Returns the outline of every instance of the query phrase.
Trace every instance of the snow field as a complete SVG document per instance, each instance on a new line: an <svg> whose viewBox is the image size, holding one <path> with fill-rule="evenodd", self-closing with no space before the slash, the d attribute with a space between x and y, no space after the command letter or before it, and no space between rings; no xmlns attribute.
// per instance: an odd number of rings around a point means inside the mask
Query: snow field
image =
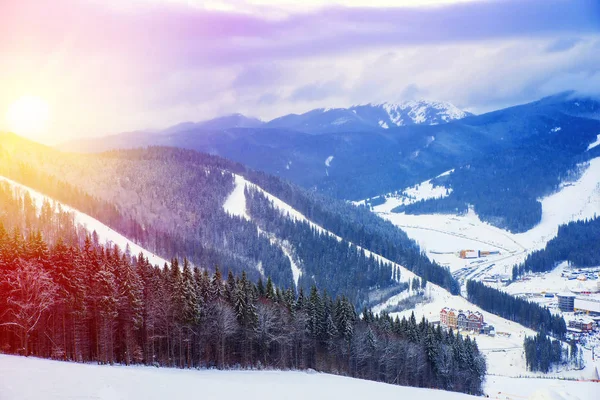
<svg viewBox="0 0 600 400"><path fill-rule="evenodd" d="M139 400L188 399L192 398L232 400L245 399L281 400L329 399L362 400L376 395L382 399L404 398L415 399L467 400L475 397L453 392L398 386L326 374L294 371L243 371L187 370L146 367L104 366L61 362L31 358L0 355L0 400L63 400L67 399L90 400Z"/></svg>
<svg viewBox="0 0 600 400"><path fill-rule="evenodd" d="M152 265L157 265L162 267L165 263L171 264L164 259L143 248L94 218L75 209L52 199L32 189L0 175L0 180L9 183L14 190L18 191L22 194L29 193L36 206L40 210L45 200L53 204L59 204L63 211L71 212L75 220L76 224L81 226L89 232L96 232L101 243L110 243L118 246L124 252L128 245L132 256L142 253Z"/></svg>
<svg viewBox="0 0 600 400"><path fill-rule="evenodd" d="M495 376L488 376L485 385L485 393L492 399L515 400L527 399L536 400L573 400L596 399L600 396L600 384L592 382L582 382L566 380L548 379L516 378L511 378Z"/></svg>
<svg viewBox="0 0 600 400"><path fill-rule="evenodd" d="M67 399L90 400L122 400L187 399L192 398L234 400L242 399L285 400L328 399L361 400L375 396L381 399L464 400L477 398L465 394L429 389L398 386L326 374L295 371L243 371L187 370L133 366L104 366L89 364L80 364L14 356L0 355L0 400L62 400ZM516 378L489 376L484 385L485 394L493 399L514 400L530 399L535 400L588 400L596 399L600 390L600 383L548 379Z"/></svg>

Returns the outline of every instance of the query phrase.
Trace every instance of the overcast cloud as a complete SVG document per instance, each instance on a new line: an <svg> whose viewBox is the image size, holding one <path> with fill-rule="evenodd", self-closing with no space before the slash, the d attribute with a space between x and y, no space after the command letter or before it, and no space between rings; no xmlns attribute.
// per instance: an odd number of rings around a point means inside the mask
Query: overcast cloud
<svg viewBox="0 0 600 400"><path fill-rule="evenodd" d="M532 0L478 1L423 8L321 7L277 12L270 6L246 4L243 13L210 10L172 1L134 2L128 7L116 7L105 2L62 0L44 3L25 0L0 4L0 52L2 59L0 66L0 113L22 93L32 93L47 99L52 109L51 135L60 131L62 136L92 136L142 128L158 128L188 120L196 121L227 113L239 112L267 119L291 112L303 112L312 108L421 98L448 101L477 113L532 100L561 91L573 89L589 94L600 94L600 2L592 0Z"/></svg>

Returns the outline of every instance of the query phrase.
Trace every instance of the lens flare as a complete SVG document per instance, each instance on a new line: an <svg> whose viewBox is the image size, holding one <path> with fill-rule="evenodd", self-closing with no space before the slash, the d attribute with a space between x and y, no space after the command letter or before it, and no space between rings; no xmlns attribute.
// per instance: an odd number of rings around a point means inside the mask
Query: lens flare
<svg viewBox="0 0 600 400"><path fill-rule="evenodd" d="M11 104L6 113L6 120L9 130L17 134L29 136L42 134L46 128L49 115L49 108L47 103L39 97L27 95L21 97Z"/></svg>

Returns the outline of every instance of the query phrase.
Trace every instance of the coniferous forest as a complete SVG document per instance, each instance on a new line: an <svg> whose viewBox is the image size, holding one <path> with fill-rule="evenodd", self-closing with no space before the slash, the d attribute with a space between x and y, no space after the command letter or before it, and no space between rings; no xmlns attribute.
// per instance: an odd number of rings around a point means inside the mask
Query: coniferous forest
<svg viewBox="0 0 600 400"><path fill-rule="evenodd" d="M600 217L583 221L575 221L559 227L557 236L553 239L549 241L544 249L536 251L529 255L523 264L513 267L513 280L527 272L546 272L555 268L557 264L564 261L568 261L573 265L579 267L587 267L600 265L600 221Z"/></svg>
<svg viewBox="0 0 600 400"><path fill-rule="evenodd" d="M487 286L481 282L470 280L467 282L468 300L474 304L489 312L518 323L536 331L545 331L557 338L563 340L565 337L567 330L566 324L562 316L553 315L548 309L539 305L519 298L514 297L506 293Z"/></svg>
<svg viewBox="0 0 600 400"><path fill-rule="evenodd" d="M98 155L81 155L61 153L7 134L0 144L0 173L77 209L105 223L113 229L164 258L186 257L193 263L214 270L215 265L226 265L238 275L244 270L254 282L259 276L257 265L262 262L266 274L280 287L292 286L291 263L280 247L272 242L273 233L268 230L257 236L254 222L226 213L222 206L234 187L234 173L242 176L293 207L313 222L343 238L344 243L358 245L405 267L420 276L457 294L460 288L448 270L430 261L403 231L366 210L307 191L282 180L215 156L182 149L162 147L108 152ZM313 282L305 276L299 283L307 291L313 283L332 294L344 293L359 309L370 303L370 291L388 287L394 283L390 265L380 267L367 258L370 274L355 281L320 278L333 275L333 271L324 271L332 264L322 264L306 250L323 254L329 259L343 259L350 262L344 266L356 277L360 276L364 258L346 256L347 248L340 246L326 246L314 237L310 246L301 241L307 238L302 226L291 226L286 237L291 254L302 253L307 257L297 257L303 270L323 271ZM271 226L279 231L278 226L290 226L288 218L278 212L272 214ZM247 208L262 209L263 205L255 206L251 203L261 201L260 197L255 196L248 201ZM93 171L105 171L99 175Z"/></svg>
<svg viewBox="0 0 600 400"><path fill-rule="evenodd" d="M566 362L568 359L568 353L562 346L560 341L551 339L543 332L539 332L535 337L525 337L524 342L524 346L527 368L531 371L539 371L545 373L549 372L552 366L555 365ZM577 351L577 347L575 345L573 348Z"/></svg>
<svg viewBox="0 0 600 400"><path fill-rule="evenodd" d="M448 198L423 200L413 204L399 207L394 211L412 214L435 213L463 213L467 211L467 205L471 205L481 219L496 226L514 233L525 232L540 222L542 215L542 206L539 199L558 191L564 182L573 181L583 173L591 156L585 149L595 136L597 121L579 119L561 129L561 134L538 134L523 140L518 146L503 149L473 160L466 165L457 169L451 174L433 179L431 184L440 185L453 189Z"/></svg>
<svg viewBox="0 0 600 400"><path fill-rule="evenodd" d="M376 316L366 309L359 316L352 303L344 296L332 297L314 286L308 291L277 287L270 279L253 282L244 273L236 275L224 265L213 273L187 261L172 260L171 265L151 266L143 256L130 255L128 250L100 244L94 236L74 225L73 215L46 201L39 210L29 196L17 194L5 183L0 188L0 346L3 352L82 362L138 364L184 368L259 368L298 369L309 368L388 383L437 388L479 394L486 369L485 360L479 352L476 342L437 328L423 320L390 318L386 313Z"/></svg>

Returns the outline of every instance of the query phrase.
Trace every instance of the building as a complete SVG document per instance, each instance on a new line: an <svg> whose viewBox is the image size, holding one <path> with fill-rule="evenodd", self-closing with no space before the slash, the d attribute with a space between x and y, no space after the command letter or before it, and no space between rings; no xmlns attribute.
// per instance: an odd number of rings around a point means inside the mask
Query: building
<svg viewBox="0 0 600 400"><path fill-rule="evenodd" d="M473 250L460 250L459 255L460 258L464 259L468 259L479 258L480 256L479 251Z"/></svg>
<svg viewBox="0 0 600 400"><path fill-rule="evenodd" d="M457 317L457 325L459 329L468 329L468 321L467 314L461 310L459 310Z"/></svg>
<svg viewBox="0 0 600 400"><path fill-rule="evenodd" d="M450 328L456 329L458 325L458 316L459 312L454 309L448 307L444 307L440 313L440 321L441 325Z"/></svg>
<svg viewBox="0 0 600 400"><path fill-rule="evenodd" d="M580 330L584 332L588 332L593 330L594 323L592 319L586 318L577 318L579 319L571 320L569 322L569 328L574 328L578 330Z"/></svg>
<svg viewBox="0 0 600 400"><path fill-rule="evenodd" d="M557 294L558 302L559 309L564 312L573 312L574 308L575 296L570 294L566 294L562 293L564 294Z"/></svg>
<svg viewBox="0 0 600 400"><path fill-rule="evenodd" d="M448 313L448 317L447 322L448 327L455 329L457 328L457 314L456 310L452 309L450 309Z"/></svg>
<svg viewBox="0 0 600 400"><path fill-rule="evenodd" d="M495 336L495 330L494 326L490 325L484 325L480 332L490 336Z"/></svg>
<svg viewBox="0 0 600 400"><path fill-rule="evenodd" d="M583 312L589 315L594 316L600 316L600 301L595 300L591 299L586 299L576 298L574 300L573 311Z"/></svg>
<svg viewBox="0 0 600 400"><path fill-rule="evenodd" d="M440 324L443 326L447 326L448 324L448 322L447 318L449 309L446 307L442 309L440 313Z"/></svg>
<svg viewBox="0 0 600 400"><path fill-rule="evenodd" d="M445 306L440 312L440 324L445 327L454 329L469 330L479 332L484 326L484 319L482 314L478 311L472 312L468 310L456 310Z"/></svg>
<svg viewBox="0 0 600 400"><path fill-rule="evenodd" d="M468 316L468 329L471 330L476 331L480 331L484 325L484 319L482 314L478 311L472 313L470 312Z"/></svg>

